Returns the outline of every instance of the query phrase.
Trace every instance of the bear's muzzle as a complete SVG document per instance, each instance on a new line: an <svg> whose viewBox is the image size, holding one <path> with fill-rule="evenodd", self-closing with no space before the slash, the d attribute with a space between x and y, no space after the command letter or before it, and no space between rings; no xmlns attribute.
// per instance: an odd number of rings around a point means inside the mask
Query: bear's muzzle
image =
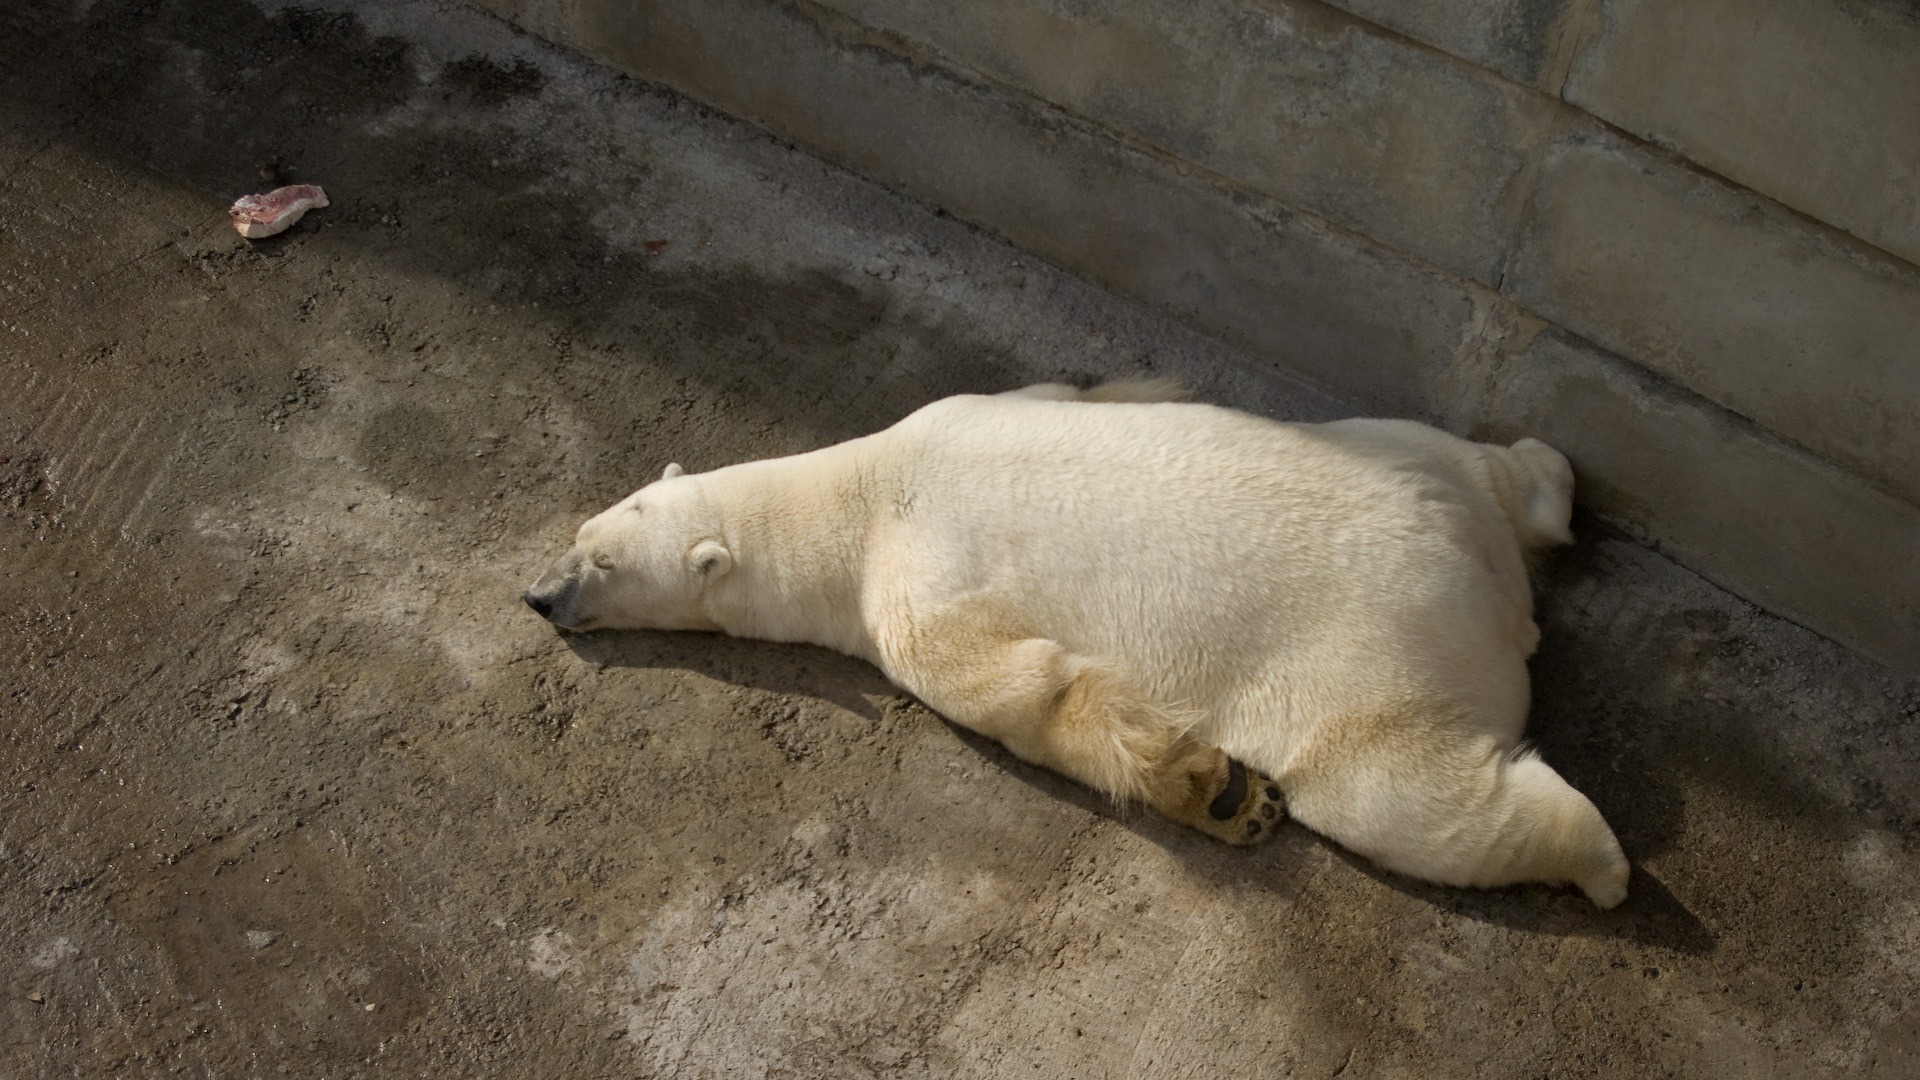
<svg viewBox="0 0 1920 1080"><path fill-rule="evenodd" d="M563 630L576 629L582 621L575 610L579 583L577 576L563 571L559 566L540 577L523 595L522 599L534 612Z"/></svg>

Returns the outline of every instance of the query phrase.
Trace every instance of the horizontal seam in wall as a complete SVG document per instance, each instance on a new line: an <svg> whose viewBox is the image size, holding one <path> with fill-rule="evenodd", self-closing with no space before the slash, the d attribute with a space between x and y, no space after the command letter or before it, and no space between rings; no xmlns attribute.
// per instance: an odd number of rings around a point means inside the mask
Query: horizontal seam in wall
<svg viewBox="0 0 1920 1080"><path fill-rule="evenodd" d="M1805 458L1859 484L1867 491L1885 498L1900 506L1920 512L1920 504L1871 477L1812 449L1787 436L1680 383L1672 380L1604 346L1548 320L1541 320L1566 340L1576 343L1609 362L1622 365L1631 375L1648 380L1667 393L1675 405L1702 410L1722 420L1729 429L1779 453Z"/></svg>
<svg viewBox="0 0 1920 1080"><path fill-rule="evenodd" d="M1226 175L1211 167L1180 156L1132 134L1069 109L995 77L958 62L936 48L854 20L807 0L772 0L776 4L794 9L807 17L820 12L818 23L825 32L829 23L841 23L856 30L862 41L843 42L907 64L918 71L933 71L972 93L984 91L1010 99L1014 104L1055 126L1066 127L1112 142L1124 150L1199 179L1232 199L1266 203L1282 215L1304 219L1319 228L1374 250L1392 254L1423 272L1484 288L1488 286L1443 267L1416 253L1406 251L1310 209L1295 206L1272 194ZM900 47L884 49L875 38Z"/></svg>
<svg viewBox="0 0 1920 1080"><path fill-rule="evenodd" d="M962 87L985 89L1022 102L1032 111L1049 113L1085 131L1101 134L1141 155L1202 175L1220 189L1266 200L1286 212L1312 220L1323 227L1399 255L1417 267L1457 279L1461 274L1306 208L1291 205L1278 196L1161 147L1131 133L1075 111L959 61L936 46L872 26L810 0L770 0L814 24L824 35L840 38L840 43L905 62L913 69L938 72ZM1920 275L1920 264L1688 158L1676 148L1639 134L1555 95L1512 79L1498 71L1319 0L1300 0L1378 35L1481 74L1591 121L1599 130L1673 168L1763 202L1833 244L1853 260L1870 268L1875 259L1892 264L1891 271ZM1500 278L1514 253L1509 249L1500 260Z"/></svg>
<svg viewBox="0 0 1920 1080"><path fill-rule="evenodd" d="M1557 104L1591 120L1611 134L1646 151L1679 168L1764 201L1845 246L1866 249L1850 253L1857 258L1882 258L1920 275L1920 262L1885 248L1842 227L1741 182L1687 156L1681 149L1650 134L1643 135L1567 100L1563 90L1588 36L1584 34L1568 55L1569 72L1561 78L1559 92L1549 92L1537 86L1512 79L1503 72L1338 7L1325 0L1297 0L1335 14L1387 38L1427 54L1440 57Z"/></svg>
<svg viewBox="0 0 1920 1080"><path fill-rule="evenodd" d="M1676 149L1641 135L1570 103L1562 102L1566 107L1590 119L1608 134L1694 177L1721 185L1735 195L1744 195L1764 202L1802 227L1821 235L1822 239L1840 248L1851 262L1870 268L1875 259L1896 265L1885 269L1920 277L1920 263L1888 250L1840 227L1746 185L1685 156Z"/></svg>

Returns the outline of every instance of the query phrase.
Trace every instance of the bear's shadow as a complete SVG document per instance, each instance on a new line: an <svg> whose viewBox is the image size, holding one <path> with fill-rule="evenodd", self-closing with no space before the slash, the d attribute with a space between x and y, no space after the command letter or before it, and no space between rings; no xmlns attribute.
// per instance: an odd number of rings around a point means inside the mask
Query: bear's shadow
<svg viewBox="0 0 1920 1080"><path fill-rule="evenodd" d="M646 631L602 631L562 636L565 644L580 660L603 667L684 670L724 683L784 695L799 695L822 700L875 723L883 715L878 701L906 695L869 664L824 648L734 638L718 633Z"/></svg>
<svg viewBox="0 0 1920 1080"><path fill-rule="evenodd" d="M1117 807L1111 800L1060 775L1018 759L997 742L948 722L959 739L1009 775L1051 797L1073 803L1093 815L1110 819L1175 856L1189 873L1213 886L1248 882L1286 900L1298 896L1303 883L1299 868L1317 858L1315 849L1401 894L1455 916L1527 933L1633 943L1690 955L1705 955L1715 950L1716 936L1657 877L1636 863L1625 903L1609 912L1597 909L1574 888L1524 885L1488 890L1441 886L1413 879L1380 867L1292 821L1264 844L1241 848L1226 846L1141 807Z"/></svg>
<svg viewBox="0 0 1920 1080"><path fill-rule="evenodd" d="M1714 951L1716 936L1657 878L1636 864L1625 904L1610 912L1599 911L1575 890L1532 885L1482 891L1433 885L1387 871L1292 822L1265 844L1249 848L1230 848L1140 807L1124 807L1054 772L1019 759L999 743L942 718L942 723L983 761L1043 794L1114 822L1174 855L1189 873L1211 884L1250 883L1289 900L1302 889L1301 866L1317 859L1316 848L1383 885L1452 915L1527 933L1629 942L1696 956ZM912 698L868 664L824 648L740 639L710 633L625 631L564 636L566 646L583 661L605 667L685 670L734 686L822 700L877 724L887 701Z"/></svg>

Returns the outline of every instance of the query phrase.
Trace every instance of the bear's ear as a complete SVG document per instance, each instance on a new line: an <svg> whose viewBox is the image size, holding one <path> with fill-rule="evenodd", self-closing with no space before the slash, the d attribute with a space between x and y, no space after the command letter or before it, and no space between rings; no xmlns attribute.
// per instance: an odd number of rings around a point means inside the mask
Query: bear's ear
<svg viewBox="0 0 1920 1080"><path fill-rule="evenodd" d="M664 469L661 479L666 480L680 476L684 474L684 470L680 464L676 463L671 463Z"/></svg>
<svg viewBox="0 0 1920 1080"><path fill-rule="evenodd" d="M727 548L718 542L707 540L696 544L691 550L688 557L690 565L705 577L715 577L725 574L732 566L732 557Z"/></svg>

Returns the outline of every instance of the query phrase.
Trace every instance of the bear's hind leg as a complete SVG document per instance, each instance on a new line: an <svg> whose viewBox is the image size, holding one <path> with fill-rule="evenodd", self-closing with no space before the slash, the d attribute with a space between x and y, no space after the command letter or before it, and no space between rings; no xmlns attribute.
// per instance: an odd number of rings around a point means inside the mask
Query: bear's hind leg
<svg viewBox="0 0 1920 1080"><path fill-rule="evenodd" d="M1519 753L1453 732L1431 729L1415 732L1379 730L1372 737L1307 755L1284 779L1290 812L1303 824L1390 869L1440 884L1489 888L1528 882L1577 885L1598 906L1609 909L1624 900L1630 867L1615 837L1594 805L1530 751Z"/></svg>
<svg viewBox="0 0 1920 1080"><path fill-rule="evenodd" d="M941 618L920 620L913 634L882 659L888 676L953 721L1002 742L1014 753L1119 799L1144 801L1172 819L1229 843L1246 844L1270 837L1284 813L1278 786L1220 751L1186 736L1194 717L1148 699L1124 674L1101 662L1073 655L1051 639L998 636L985 620L952 613Z"/></svg>

